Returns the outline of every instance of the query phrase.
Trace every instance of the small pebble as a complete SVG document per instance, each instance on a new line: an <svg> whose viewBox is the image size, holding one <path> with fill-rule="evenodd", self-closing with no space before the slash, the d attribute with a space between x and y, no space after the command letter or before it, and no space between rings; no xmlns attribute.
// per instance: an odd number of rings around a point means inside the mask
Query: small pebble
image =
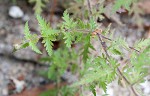
<svg viewBox="0 0 150 96"><path fill-rule="evenodd" d="M20 7L16 6L11 6L9 10L9 16L12 16L10 17L17 19L15 18L20 18L24 16L24 14L22 10L21 11Z"/></svg>
<svg viewBox="0 0 150 96"><path fill-rule="evenodd" d="M25 22L30 20L30 19L29 15L25 14L22 18L23 21Z"/></svg>
<svg viewBox="0 0 150 96"><path fill-rule="evenodd" d="M2 88L2 92L3 96L8 96L8 91L5 87L3 90Z"/></svg>

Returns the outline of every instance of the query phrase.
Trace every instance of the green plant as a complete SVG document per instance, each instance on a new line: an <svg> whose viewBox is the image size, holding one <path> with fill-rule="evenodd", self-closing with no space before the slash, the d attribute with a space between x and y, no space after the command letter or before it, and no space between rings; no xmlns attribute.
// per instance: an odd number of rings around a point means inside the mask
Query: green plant
<svg viewBox="0 0 150 96"><path fill-rule="evenodd" d="M48 3L50 1L48 0L28 0L30 4L31 3L35 3L34 10L36 14L40 14L42 12L42 8L46 7L45 6L45 3Z"/></svg>
<svg viewBox="0 0 150 96"><path fill-rule="evenodd" d="M115 0L115 3L113 7L113 10L116 11L120 8L123 7L128 10L130 10L130 8L131 4L132 4L138 1L139 0Z"/></svg>
<svg viewBox="0 0 150 96"><path fill-rule="evenodd" d="M12 0L12 3L15 4L16 4L16 0Z"/></svg>
<svg viewBox="0 0 150 96"><path fill-rule="evenodd" d="M137 85L144 80L144 77L148 75L148 68L150 65L150 39L141 40L136 43L133 47L129 46L125 40L120 37L116 38L113 38L113 33L110 28L110 26L104 30L99 29L99 27L96 22L96 17L93 12L90 4L89 0L87 0L88 4L88 8L87 8L90 19L88 22L84 22L83 20L70 18L69 12L65 11L62 18L63 20L59 28L55 29L51 28L49 23L48 23L39 15L36 16L39 23L41 35L31 34L29 30L28 21L25 25L25 39L22 45L18 45L16 49L20 49L25 48L29 46L36 52L41 54L41 52L36 45L41 38L42 42L49 56L47 60L50 60L50 67L48 71L48 77L53 80L57 82L58 85L61 80L61 77L68 68L70 68L73 74L79 74L79 81L72 84L69 88L78 89L77 93L82 94L82 90L79 90L82 87L76 87L79 86L86 87L93 92L94 96L96 96L95 86L100 86L106 93L107 89L107 85L119 77L118 82L125 82L126 86L130 88L132 93L136 96L141 96L137 92L134 86ZM130 51L131 55L128 61L122 69L118 67L122 65L113 57L113 55L118 55L125 58L125 54L122 52L123 50ZM95 51L95 50L91 42L92 38L98 40L100 44L99 52L100 54L98 56L91 53L91 50ZM129 10L129 6L133 3L127 1L123 3L118 0L116 2L114 10L116 10L122 6ZM61 41L61 47L56 50L53 50L53 41ZM62 94L62 96L66 96L67 92L65 93L61 93L64 91L57 91L56 95ZM80 46L79 50L72 46L75 44Z"/></svg>

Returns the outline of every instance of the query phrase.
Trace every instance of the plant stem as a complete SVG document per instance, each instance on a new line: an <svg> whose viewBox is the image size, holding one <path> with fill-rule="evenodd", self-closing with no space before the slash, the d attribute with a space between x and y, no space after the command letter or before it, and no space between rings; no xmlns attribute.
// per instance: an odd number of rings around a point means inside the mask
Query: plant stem
<svg viewBox="0 0 150 96"><path fill-rule="evenodd" d="M110 57L106 49L106 47L107 47L105 42L103 42L101 37L99 33L97 33L97 35L102 46L103 50L104 50L107 57L110 58Z"/></svg>
<svg viewBox="0 0 150 96"><path fill-rule="evenodd" d="M133 93L135 96L139 96L136 92L133 86L131 86L131 89Z"/></svg>
<svg viewBox="0 0 150 96"><path fill-rule="evenodd" d="M138 50L134 48L129 46L129 48L138 52L139 53L141 52L139 51Z"/></svg>
<svg viewBox="0 0 150 96"><path fill-rule="evenodd" d="M99 35L103 38L108 40L113 41L112 39L106 37L101 34L97 33ZM129 47L129 48L139 53L140 53L140 51L130 46Z"/></svg>

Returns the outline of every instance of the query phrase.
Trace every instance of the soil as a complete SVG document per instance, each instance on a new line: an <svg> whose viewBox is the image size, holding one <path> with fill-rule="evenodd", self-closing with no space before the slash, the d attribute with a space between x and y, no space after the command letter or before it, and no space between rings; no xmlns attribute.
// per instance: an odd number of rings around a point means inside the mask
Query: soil
<svg viewBox="0 0 150 96"><path fill-rule="evenodd" d="M17 80L26 82L25 83L25 89L23 90L31 90L31 89L40 87L41 85L52 84L52 81L49 80L38 74L41 70L47 70L49 66L38 61L40 57L39 55L33 52L30 48L25 48L27 49L20 50L14 53L13 52L14 45L17 44L21 43L24 36L23 31L24 33L24 25L27 20L29 20L29 25L31 29L31 32L39 34L39 30L37 22L33 13L32 6L24 0L18 1L17 4L22 9L25 14L23 18L15 19L11 17L8 15L8 11L11 6L13 6L13 3L9 0L2 0L4 1L0 1L0 96L9 96L16 93L14 87L12 83L12 77L16 79ZM150 14L148 9L145 14L140 17L143 21L142 25L139 26L136 21L132 16L128 16L126 13L122 14L114 14L112 17L114 18L108 18L109 14L105 14L105 15L108 19L101 22L99 23L104 23L104 25L102 25L102 28L105 28L108 23L112 23L112 29L115 29L115 35L116 37L120 36L125 37L130 46L133 46L133 43L141 38L146 38L150 37ZM113 95L110 96L130 96L127 90L118 86L117 85L115 81L113 83L108 86L109 87L109 91L113 91ZM55 9L55 13L53 16L53 22L51 26L56 27L57 23L61 21L60 15L61 16L64 9L60 9L60 7L59 7ZM141 86L146 95L144 96L150 96L150 85L150 81L146 80L146 88L145 85ZM41 14L48 20L50 20L50 12L45 9L44 8L44 12ZM99 47L99 42L95 42L94 46L97 50ZM86 96L92 96L90 92L85 92ZM24 95L12 95L15 96L26 96ZM39 47L42 48L42 45L39 44ZM51 6L50 2L47 6ZM117 22L121 22L123 24L121 24ZM47 54L43 54L44 57ZM126 59L129 56L127 55ZM102 95L97 95L100 96Z"/></svg>

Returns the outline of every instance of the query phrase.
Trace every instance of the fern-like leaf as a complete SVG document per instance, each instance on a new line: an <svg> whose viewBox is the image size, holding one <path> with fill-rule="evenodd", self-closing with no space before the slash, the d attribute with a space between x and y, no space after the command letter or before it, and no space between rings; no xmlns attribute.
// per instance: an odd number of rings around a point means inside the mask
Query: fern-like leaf
<svg viewBox="0 0 150 96"><path fill-rule="evenodd" d="M51 57L52 53L52 48L53 44L52 41L56 41L56 37L58 33L58 31L51 28L49 23L46 22L41 16L37 15L37 20L38 20L41 31L41 36L42 34L43 39L42 43L44 43L44 47L45 46L48 53L48 55L50 55Z"/></svg>
<svg viewBox="0 0 150 96"><path fill-rule="evenodd" d="M70 48L72 43L72 36L70 32L66 33L64 33L64 38L62 39L66 39L65 42L67 47Z"/></svg>
<svg viewBox="0 0 150 96"><path fill-rule="evenodd" d="M131 4L137 1L138 0L115 0L115 5L114 3L113 10L114 12L118 10L119 8L123 7L129 11L130 9Z"/></svg>
<svg viewBox="0 0 150 96"><path fill-rule="evenodd" d="M92 47L90 40L91 42L91 38L89 33L85 38L84 43L83 51L82 51L81 55L83 55L83 61L86 62L89 56L88 57L89 52L90 54L89 49L91 49L95 50L93 46Z"/></svg>
<svg viewBox="0 0 150 96"><path fill-rule="evenodd" d="M36 45L38 41L39 40L37 35L35 34L31 36L33 37L32 38L30 42L29 41L29 46L31 46L32 50L40 54L43 54L41 52Z"/></svg>
<svg viewBox="0 0 150 96"><path fill-rule="evenodd" d="M67 47L71 47L72 42L75 40L75 35L72 33L74 33L72 29L73 29L77 26L77 22L74 22L72 18L70 18L68 13L69 12L65 11L62 18L63 18L64 21L62 25L61 29L64 35L64 38L62 38L66 40L65 41Z"/></svg>
<svg viewBox="0 0 150 96"><path fill-rule="evenodd" d="M45 6L44 1L46 3L50 1L46 0L29 0L30 3L35 3L34 9L36 14L40 14L42 12L42 8L46 7Z"/></svg>
<svg viewBox="0 0 150 96"><path fill-rule="evenodd" d="M76 27L77 26L77 22L73 21L72 17L71 19L67 11L66 10L63 14L63 17L62 17L64 21L63 24L63 25L65 28L66 29L71 29Z"/></svg>
<svg viewBox="0 0 150 96"><path fill-rule="evenodd" d="M126 40L121 37L119 37L115 39L110 43L112 44L108 47L108 51L109 51L113 54L118 55L122 55L120 48L121 50L121 48L128 49L128 45L126 41L124 41Z"/></svg>
<svg viewBox="0 0 150 96"><path fill-rule="evenodd" d="M39 39L37 35L35 34L30 34L28 23L29 22L26 22L25 27L25 33L24 31L25 35L25 39L29 41L29 45L32 49L34 51L40 54L41 54L41 53L37 46L36 45Z"/></svg>
<svg viewBox="0 0 150 96"><path fill-rule="evenodd" d="M144 49L143 48L148 46L149 44L150 46L150 39L149 38L147 39L142 39L138 41L134 44L134 47L138 50Z"/></svg>
<svg viewBox="0 0 150 96"><path fill-rule="evenodd" d="M90 85L90 89L92 92L94 96L96 96L96 92L95 87L94 85Z"/></svg>
<svg viewBox="0 0 150 96"><path fill-rule="evenodd" d="M29 46L29 42L25 42L20 45L16 44L14 46L13 52L17 52L15 51L25 48Z"/></svg>
<svg viewBox="0 0 150 96"><path fill-rule="evenodd" d="M92 61L90 60L88 59L86 63L84 64L87 65L88 65L88 70L87 68L83 76L80 81L79 81L76 83L75 83L72 85L73 87L86 84L87 85L95 84L99 84L99 86L103 88L106 93L106 88L107 84L108 84L114 80L116 75L116 71L115 71L117 67L111 68L110 67L107 63L108 63L106 59L99 56L99 57L93 59L94 58L89 58L91 59L92 59ZM94 93L94 89L93 88L95 87L92 87ZM90 62L90 63L89 65L89 60Z"/></svg>
<svg viewBox="0 0 150 96"><path fill-rule="evenodd" d="M44 44L44 48L45 46L49 56L51 56L52 52L52 48L53 44L50 39L51 38L43 38L42 44L43 42Z"/></svg>
<svg viewBox="0 0 150 96"><path fill-rule="evenodd" d="M106 94L107 88L107 83L105 81L101 81L100 80L99 85L104 91Z"/></svg>
<svg viewBox="0 0 150 96"><path fill-rule="evenodd" d="M90 24L90 28L93 32L94 29L96 29L97 25L94 19L92 18L91 18L89 24Z"/></svg>
<svg viewBox="0 0 150 96"><path fill-rule="evenodd" d="M29 28L28 22L26 22L25 26L24 30L25 29L24 33L25 35L25 39L29 40L31 37L30 31Z"/></svg>
<svg viewBox="0 0 150 96"><path fill-rule="evenodd" d="M52 55L50 60L52 61L52 65L51 65L48 73L48 77L52 79L52 80L59 79L55 77L60 76L62 76L67 68L68 66L67 62L69 62L67 61L71 59L69 51L66 49L59 49L55 51Z"/></svg>

